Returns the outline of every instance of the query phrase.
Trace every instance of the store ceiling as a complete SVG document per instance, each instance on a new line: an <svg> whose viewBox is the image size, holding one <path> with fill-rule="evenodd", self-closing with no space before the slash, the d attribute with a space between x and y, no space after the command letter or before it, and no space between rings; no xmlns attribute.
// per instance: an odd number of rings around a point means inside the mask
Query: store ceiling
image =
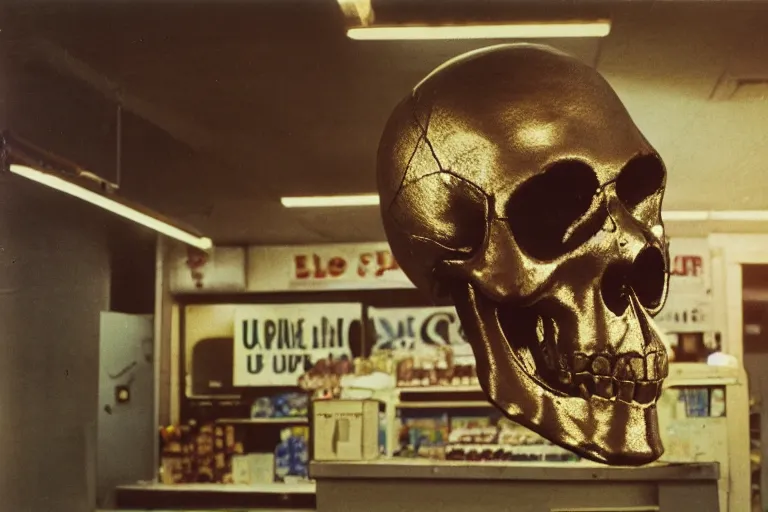
<svg viewBox="0 0 768 512"><path fill-rule="evenodd" d="M125 92L126 106L197 150L196 158L211 164L181 169L162 159L126 178L162 194L166 210L196 224L220 243L306 243L384 240L377 208L289 211L279 204L279 196L374 192L374 158L381 129L392 107L426 74L449 57L499 41L441 42L355 42L345 38L343 18L334 0L250 2L152 2L109 2L36 5L25 9L19 23L28 42L63 69L96 86L117 85ZM768 8L762 5L724 2L710 4L611 2L612 34L601 40L556 40L547 42L594 64L614 86L643 131L664 157L669 169L666 209L768 209L768 175L763 168L768 152L768 88L758 81L768 76ZM751 81L726 100L717 84L726 72ZM765 229L721 224L715 229ZM705 231L711 227L697 225L672 229ZM562 3L558 9L579 10L571 3ZM485 8L504 6L504 2L486 2Z"/></svg>

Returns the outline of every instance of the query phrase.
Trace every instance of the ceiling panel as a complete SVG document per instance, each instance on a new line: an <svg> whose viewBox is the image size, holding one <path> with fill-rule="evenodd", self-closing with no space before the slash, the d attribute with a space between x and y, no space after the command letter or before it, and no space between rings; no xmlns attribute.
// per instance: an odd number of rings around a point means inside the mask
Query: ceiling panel
<svg viewBox="0 0 768 512"><path fill-rule="evenodd" d="M375 155L381 130L393 106L427 73L449 58L497 41L401 42L354 42L344 37L342 16L332 0L298 2L168 3L135 6L133 2L100 6L96 3L32 10L23 19L30 33L53 40L105 75L123 83L131 93L202 124L215 139L215 160L228 165L162 165L144 169L145 191L162 172L161 181L168 190L168 207L222 240L283 243L382 239L383 233L376 209L300 212L283 210L278 201L280 195L347 193L374 191ZM768 152L768 106L764 100L715 102L708 97L725 69L762 69L768 36L757 29L768 26L767 7L728 2L706 5L671 2L612 5L612 35L602 40L542 40L597 66L617 91L640 128L665 159L669 174L666 206L671 209L768 208L768 175L762 168ZM521 13L519 1L483 3L510 8ZM462 2L451 2L451 9L459 9Z"/></svg>

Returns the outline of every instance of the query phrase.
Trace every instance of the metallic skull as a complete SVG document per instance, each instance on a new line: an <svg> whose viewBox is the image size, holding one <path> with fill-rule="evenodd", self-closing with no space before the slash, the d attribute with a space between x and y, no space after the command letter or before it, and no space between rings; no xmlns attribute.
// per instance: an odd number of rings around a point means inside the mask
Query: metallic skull
<svg viewBox="0 0 768 512"><path fill-rule="evenodd" d="M614 91L594 69L563 53L544 46L516 44L485 48L451 60L431 73L396 107L385 128L379 147L377 170L383 222L394 255L411 280L438 301L453 301L475 354L479 379L490 401L513 420L588 459L613 465L639 465L657 460L664 451L659 436L656 403L669 368L666 351L652 319L665 304L668 286L668 246L660 214L667 173L660 157L640 132Z"/></svg>

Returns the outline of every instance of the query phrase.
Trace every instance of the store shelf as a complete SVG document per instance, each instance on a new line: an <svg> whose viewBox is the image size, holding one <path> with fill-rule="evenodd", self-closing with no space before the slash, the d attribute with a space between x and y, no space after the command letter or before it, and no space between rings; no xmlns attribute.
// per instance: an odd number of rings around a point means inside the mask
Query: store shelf
<svg viewBox="0 0 768 512"><path fill-rule="evenodd" d="M734 385L738 383L738 379L734 377L717 377L713 378L668 378L664 385L664 389L679 387L690 387L701 386L710 387Z"/></svg>
<svg viewBox="0 0 768 512"><path fill-rule="evenodd" d="M314 494L316 490L315 482L288 483L277 482L248 485L228 484L175 484L171 485L167 484L148 484L144 485L140 484L119 486L120 489L127 490L140 490L159 491L182 492L203 492L240 493L246 492L264 494Z"/></svg>
<svg viewBox="0 0 768 512"><path fill-rule="evenodd" d="M115 491L116 508L123 510L127 509L140 510L217 510L227 509L250 510L301 510L312 511L316 510L316 487L314 482L302 482L298 483L271 483L248 485L224 484L178 484L174 485L154 484L143 484L118 486Z"/></svg>
<svg viewBox="0 0 768 512"><path fill-rule="evenodd" d="M304 417L285 417L281 418L221 418L215 421L221 424L284 424L288 425L303 424L308 424L308 418Z"/></svg>
<svg viewBox="0 0 768 512"><path fill-rule="evenodd" d="M457 408L492 408L493 406L490 402L486 401L414 401L412 402L401 402L395 405L396 408L403 409L424 409Z"/></svg>
<svg viewBox="0 0 768 512"><path fill-rule="evenodd" d="M481 392L482 390L479 385L463 385L459 386L417 386L399 387L395 389L401 393L449 393L456 392L454 393L469 392Z"/></svg>

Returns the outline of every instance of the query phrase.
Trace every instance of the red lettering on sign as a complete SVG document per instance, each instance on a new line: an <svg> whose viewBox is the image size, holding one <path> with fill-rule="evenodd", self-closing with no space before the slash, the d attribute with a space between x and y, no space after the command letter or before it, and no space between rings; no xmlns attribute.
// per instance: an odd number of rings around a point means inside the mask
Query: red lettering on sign
<svg viewBox="0 0 768 512"><path fill-rule="evenodd" d="M318 254L294 256L295 272L296 279L313 279L342 278L349 269L349 262L341 256L335 256L325 260ZM371 277L381 277L386 272L401 269L390 251L379 251L359 254L357 267L355 271L358 277L362 278Z"/></svg>
<svg viewBox="0 0 768 512"><path fill-rule="evenodd" d="M310 277L311 272L307 265L308 261L307 256L303 255L298 255L294 257L295 267L295 277L298 279L306 279Z"/></svg>
<svg viewBox="0 0 768 512"><path fill-rule="evenodd" d="M390 251L377 251L376 255L377 267L375 276L379 277L382 276L385 272L389 271L398 270L399 266L394 257Z"/></svg>
<svg viewBox="0 0 768 512"><path fill-rule="evenodd" d="M314 271L314 279L322 279L326 277L327 271L323 268L323 264L321 259L319 255L313 253Z"/></svg>
<svg viewBox="0 0 768 512"><path fill-rule="evenodd" d="M295 265L295 275L297 279L324 279L328 277L335 278L342 276L347 271L347 262L344 258L336 256L331 258L326 262L322 257L316 254L312 254L311 257L307 255L298 255L294 257Z"/></svg>
<svg viewBox="0 0 768 512"><path fill-rule="evenodd" d="M340 257L334 257L329 260L328 267L328 272L331 277L338 277L344 274L346 270L347 266L347 261Z"/></svg>
<svg viewBox="0 0 768 512"><path fill-rule="evenodd" d="M700 277L703 270L703 259L699 256L675 256L673 262L671 272L671 274L675 276L694 277Z"/></svg>
<svg viewBox="0 0 768 512"><path fill-rule="evenodd" d="M357 270L357 275L360 277L366 277L369 273L370 267L374 260L374 255L370 253L362 253L359 258L359 262Z"/></svg>

